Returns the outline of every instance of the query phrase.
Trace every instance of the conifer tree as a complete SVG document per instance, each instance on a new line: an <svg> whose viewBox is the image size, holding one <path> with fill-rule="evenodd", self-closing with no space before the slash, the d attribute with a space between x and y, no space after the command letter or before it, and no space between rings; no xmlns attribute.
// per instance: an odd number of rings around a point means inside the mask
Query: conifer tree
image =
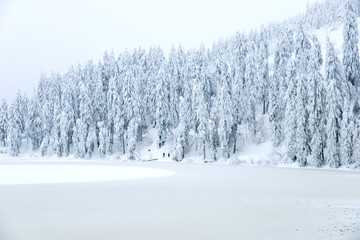
<svg viewBox="0 0 360 240"><path fill-rule="evenodd" d="M19 155L20 151L21 143L21 133L20 118L16 110L16 103L12 103L9 113L9 126L8 130L10 150L10 155L15 157Z"/></svg>
<svg viewBox="0 0 360 240"><path fill-rule="evenodd" d="M257 79L259 88L258 91L260 94L260 98L262 106L262 114L264 114L267 112L267 108L269 80L269 70L268 63L269 55L268 44L266 36L266 32L263 28L259 36L258 58L257 65L258 63Z"/></svg>
<svg viewBox="0 0 360 240"><path fill-rule="evenodd" d="M233 118L234 115L233 110L231 98L231 93L229 87L229 74L226 64L222 64L221 85L220 92L218 97L219 119L219 136L220 146L224 157L229 158L231 150L230 151L230 146L232 135L232 128L234 123Z"/></svg>
<svg viewBox="0 0 360 240"><path fill-rule="evenodd" d="M305 73L300 73L298 77L297 85L296 104L296 121L297 125L296 132L296 152L297 160L300 166L306 166L307 162L307 157L310 153L309 138L310 138L309 134L308 121L308 112L306 108L307 104L307 90L305 85L306 77Z"/></svg>
<svg viewBox="0 0 360 240"><path fill-rule="evenodd" d="M8 127L10 119L8 117L8 106L6 101L4 100L3 99L0 109L0 141L3 145L5 148L6 144L6 140L8 136Z"/></svg>
<svg viewBox="0 0 360 240"><path fill-rule="evenodd" d="M32 150L36 150L40 147L43 140L44 135L44 131L41 118L40 119L40 114L39 109L40 111L40 106L39 106L36 98L35 97L31 100L30 104L29 115L27 124L28 128L27 134L28 136L31 140L32 146Z"/></svg>
<svg viewBox="0 0 360 240"><path fill-rule="evenodd" d="M313 44L311 50L311 55L309 65L308 77L309 85L309 102L308 106L309 116L309 130L311 138L311 152L313 157L314 165L318 167L322 166L325 162L324 156L325 142L326 137L325 132L326 117L325 106L326 94L324 85L324 81L321 72L321 66L323 62L320 45L317 39L313 38Z"/></svg>
<svg viewBox="0 0 360 240"><path fill-rule="evenodd" d="M180 105L179 109L180 111L179 118L180 116L179 131L179 135L176 142L175 149L174 160L178 161L182 161L184 159L185 155L185 150L188 144L188 140L189 128L187 123L186 114L187 110L186 105L186 100L182 97L180 97Z"/></svg>
<svg viewBox="0 0 360 240"><path fill-rule="evenodd" d="M168 113L169 115L169 92L168 75L167 70L164 65L160 70L157 77L156 98L156 124L158 128L159 132L158 133L158 146L161 148L166 142L169 132L170 123Z"/></svg>
<svg viewBox="0 0 360 240"><path fill-rule="evenodd" d="M99 143L98 150L100 158L102 158L106 156L106 144L107 140L106 137L107 133L106 128L104 122L98 122L99 134Z"/></svg>
<svg viewBox="0 0 360 240"><path fill-rule="evenodd" d="M344 42L343 43L343 59L344 71L346 79L349 82L354 86L359 86L360 68L359 56L358 41L358 28L357 23L356 14L354 10L354 1L350 0L346 0L345 9L343 35Z"/></svg>
<svg viewBox="0 0 360 240"><path fill-rule="evenodd" d="M327 56L326 60L325 69L326 75L325 80L328 86L327 91L328 100L327 101L327 155L327 160L328 164L332 167L340 167L340 148L339 144L340 136L340 127L342 116L343 108L342 110L343 102L343 98L341 94L341 90L342 82L344 79L341 67L340 62L335 52L333 44L327 38Z"/></svg>
<svg viewBox="0 0 360 240"><path fill-rule="evenodd" d="M297 94L296 77L297 79L296 70L296 66L295 62L292 58L289 62L287 70L287 78L288 86L286 94L286 100L285 123L285 143L287 155L292 161L296 161L296 131L297 127L296 110L296 98Z"/></svg>

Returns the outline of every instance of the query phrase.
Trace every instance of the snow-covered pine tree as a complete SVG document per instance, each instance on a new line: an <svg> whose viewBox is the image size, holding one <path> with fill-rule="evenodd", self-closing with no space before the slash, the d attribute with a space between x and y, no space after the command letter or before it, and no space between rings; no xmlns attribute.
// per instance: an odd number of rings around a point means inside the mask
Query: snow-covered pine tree
<svg viewBox="0 0 360 240"><path fill-rule="evenodd" d="M157 94L155 94L159 80L160 69L164 67L165 61L165 57L162 50L158 47L151 47L148 52L145 58L146 64L146 72L144 78L145 79L144 84L146 86L145 91L145 95L144 99L145 103L145 109L147 117L148 125L152 125L154 128L157 123L156 117L157 105Z"/></svg>
<svg viewBox="0 0 360 240"><path fill-rule="evenodd" d="M85 125L82 121L82 119L77 119L76 122L76 124L74 128L74 145L75 157L80 158L84 158L86 154L86 144L84 135L87 134L87 129L86 131Z"/></svg>
<svg viewBox="0 0 360 240"><path fill-rule="evenodd" d="M256 48L254 41L254 35L247 41L247 47L246 45L247 53L245 61L246 63L246 68L244 77L245 83L245 88L244 92L245 94L244 98L246 101L245 108L246 106L245 113L244 122L246 123L247 129L247 138L255 142L256 142L257 129L256 126L256 87L257 67L255 50Z"/></svg>
<svg viewBox="0 0 360 240"><path fill-rule="evenodd" d="M327 94L328 98L327 103L327 142L327 153L326 157L327 159L327 163L332 167L336 167L336 168L340 166L340 150L339 146L340 134L340 125L342 117L343 108L343 98L341 94L341 90L342 82L345 78L342 72L340 61L337 56L333 45L328 38L327 41L327 54L325 66L325 71L326 75L325 79L327 86Z"/></svg>
<svg viewBox="0 0 360 240"><path fill-rule="evenodd" d="M16 102L13 102L10 108L9 113L9 124L8 131L10 147L10 155L13 156L18 156L20 152L21 143L22 139L21 134L20 118L19 114L16 110Z"/></svg>
<svg viewBox="0 0 360 240"><path fill-rule="evenodd" d="M212 161L217 161L217 148L219 144L219 140L217 128L215 121L211 119L209 119L208 122L208 126L209 138L208 143L209 141L209 147L212 158Z"/></svg>
<svg viewBox="0 0 360 240"><path fill-rule="evenodd" d="M280 41L277 46L274 57L274 71L273 75L274 81L277 81L278 89L279 89L277 99L277 103L278 111L277 115L281 122L276 124L280 124L280 128L284 121L285 115L285 109L287 104L286 99L286 94L288 86L288 82L286 81L287 77L287 68L290 57L291 59L293 48L293 36L291 32L286 29L280 34ZM281 138L285 138L282 135ZM284 135L284 133L281 134Z"/></svg>
<svg viewBox="0 0 360 240"><path fill-rule="evenodd" d="M298 77L297 83L296 106L296 120L297 124L296 131L296 154L297 160L300 166L306 166L307 162L307 157L310 153L310 148L309 144L310 140L308 122L307 100L308 98L307 89L305 85L306 79L306 73L301 73L297 75Z"/></svg>
<svg viewBox="0 0 360 240"><path fill-rule="evenodd" d="M268 41L266 35L266 31L263 27L258 40L257 57L258 61L257 62L258 67L257 76L258 93L260 94L260 101L262 105L262 114L265 114L267 112L267 108L269 81L269 69L268 64L269 58Z"/></svg>
<svg viewBox="0 0 360 240"><path fill-rule="evenodd" d="M323 63L320 44L317 38L313 38L313 44L311 50L311 54L308 71L309 91L309 102L308 106L309 116L309 128L311 139L311 153L313 158L313 162L316 167L322 166L325 162L324 156L325 142L326 138L325 133L326 116L325 107L326 94L324 85L324 81L321 72L321 66Z"/></svg>
<svg viewBox="0 0 360 240"><path fill-rule="evenodd" d="M53 133L52 129L54 126L54 106L53 87L52 83L51 78L49 78L44 75L42 75L39 82L37 92L37 98L40 106L42 106L41 111L41 117L44 130L44 137L40 147L42 156L45 156L48 152L48 151L51 146L52 133Z"/></svg>
<svg viewBox="0 0 360 240"><path fill-rule="evenodd" d="M287 69L287 77L288 86L286 94L286 100L285 123L285 143L287 155L292 161L296 161L296 131L297 127L296 110L296 103L297 89L296 80L297 76L296 65L295 60L291 59L289 62Z"/></svg>
<svg viewBox="0 0 360 240"><path fill-rule="evenodd" d="M344 102L343 111L341 124L340 127L341 127L340 132L340 157L341 165L351 165L353 160L354 137L355 129L354 123L354 119L351 105L350 104L347 99L345 97Z"/></svg>
<svg viewBox="0 0 360 240"><path fill-rule="evenodd" d="M181 67L180 62L177 55L177 52L173 46L169 54L168 67L170 74L169 86L170 96L170 117L171 121L173 124L173 126L177 126L179 122L179 97L181 93L182 93L181 88L182 85L178 85L183 81L181 74Z"/></svg>
<svg viewBox="0 0 360 240"><path fill-rule="evenodd" d="M180 112L179 116L180 120L179 127L179 135L176 142L175 149L174 160L177 161L182 161L185 156L185 150L188 145L188 140L189 128L186 114L188 110L186 107L186 100L182 97L180 97L180 104L179 108Z"/></svg>
<svg viewBox="0 0 360 240"><path fill-rule="evenodd" d="M63 150L63 155L67 157L70 153L70 148L73 142L74 129L75 123L75 119L74 100L72 96L73 82L69 79L66 80L63 87L62 108L60 119L60 127L61 137L60 141L62 142Z"/></svg>
<svg viewBox="0 0 360 240"><path fill-rule="evenodd" d="M62 80L60 74L56 73L58 74L53 74L52 78L54 79L53 82L53 91L52 95L53 95L54 108L53 113L54 113L53 122L54 126L52 128L51 138L52 146L55 151L56 152L58 157L61 157L63 153L64 149L63 142L60 140L62 139L61 132L61 123L62 101L62 86L61 88Z"/></svg>
<svg viewBox="0 0 360 240"><path fill-rule="evenodd" d="M207 102L205 100L205 93L204 93L202 84L204 84L203 80L204 76L204 72L202 72L202 76L200 78L195 84L196 84L194 92L196 92L197 99L196 118L198 122L196 131L197 135L197 145L199 152L199 153L203 155L203 159L205 162L206 158L206 145L208 137L208 129L207 122L209 117L208 110Z"/></svg>
<svg viewBox="0 0 360 240"><path fill-rule="evenodd" d="M353 149L353 161L352 161L354 165L352 166L359 168L360 166L360 125L359 118L356 118L354 122L354 129L353 138L354 142Z"/></svg>
<svg viewBox="0 0 360 240"><path fill-rule="evenodd" d="M294 47L295 59L297 67L296 68L299 74L300 73L306 73L308 69L308 65L310 58L311 43L307 33L306 33L301 25L300 25L295 36L295 43Z"/></svg>
<svg viewBox="0 0 360 240"><path fill-rule="evenodd" d="M6 140L8 136L8 127L10 119L8 117L8 106L6 101L4 100L3 99L0 109L0 141L3 145L5 148L6 144Z"/></svg>
<svg viewBox="0 0 360 240"><path fill-rule="evenodd" d="M156 124L159 131L158 132L158 147L161 148L166 142L169 132L170 123L169 120L169 115L168 115L170 110L169 101L169 89L168 74L167 70L165 66L162 66L162 67L159 72L157 77L156 98Z"/></svg>
<svg viewBox="0 0 360 240"><path fill-rule="evenodd" d="M103 56L103 63L101 66L101 71L103 87L103 90L106 96L108 89L110 80L112 77L117 78L118 70L117 66L117 62L113 51L110 52L112 53L105 52Z"/></svg>
<svg viewBox="0 0 360 240"><path fill-rule="evenodd" d="M231 153L230 146L233 134L232 130L234 123L233 117L234 115L232 104L231 93L229 85L230 83L228 66L222 61L221 68L221 88L218 90L220 91L218 97L218 103L217 107L219 108L218 112L219 116L219 140L221 149L224 157L229 158Z"/></svg>
<svg viewBox="0 0 360 240"><path fill-rule="evenodd" d="M90 133L90 128L92 128L92 110L91 101L89 96L88 89L83 82L80 86L80 118L76 122L76 144L74 144L75 150L75 155L78 157L83 158L87 156L91 155L93 141L93 137Z"/></svg>
<svg viewBox="0 0 360 240"><path fill-rule="evenodd" d="M92 80L94 85L95 85L92 99L92 103L94 107L94 120L97 122L103 121L106 119L107 113L107 100L106 95L104 91L104 87L102 82L101 73L99 67L94 67L94 71L92 74Z"/></svg>
<svg viewBox="0 0 360 240"><path fill-rule="evenodd" d="M111 154L116 150L120 150L120 145L125 154L125 148L123 139L124 137L124 114L122 110L121 106L123 106L123 101L118 91L115 78L112 77L110 80L109 85L107 96L107 124L108 134L106 135L107 139L107 152ZM119 149L114 148L114 144L119 147ZM131 100L127 102L132 102ZM132 96L127 96L130 97Z"/></svg>
<svg viewBox="0 0 360 240"><path fill-rule="evenodd" d="M274 74L271 78L270 86L269 99L269 126L271 135L271 139L272 145L277 148L280 144L282 140L282 136L281 113L279 95L280 91L279 86L279 81L277 80L281 77L278 74L277 69L274 69Z"/></svg>
<svg viewBox="0 0 360 240"><path fill-rule="evenodd" d="M135 153L137 142L137 135L138 125L139 119L138 119L134 117L130 120L128 128L126 133L127 135L127 139L128 149L129 159L134 160L136 155Z"/></svg>
<svg viewBox="0 0 360 240"><path fill-rule="evenodd" d="M27 132L28 138L31 139L32 146L32 150L36 150L40 147L43 140L44 135L44 131L42 121L41 119L39 110L41 109L39 105L35 94L34 96L30 102L29 114L27 122L28 129Z"/></svg>
<svg viewBox="0 0 360 240"><path fill-rule="evenodd" d="M349 82L354 86L359 86L360 70L359 54L358 43L359 42L358 37L359 33L358 32L358 28L357 24L356 15L354 8L355 1L351 0L346 0L345 7L344 23L343 34L343 40L344 38L343 47L343 59L344 71L346 79Z"/></svg>
<svg viewBox="0 0 360 240"><path fill-rule="evenodd" d="M245 63L245 59L246 55L245 53L246 39L244 35L237 33L232 41L232 47L230 57L232 58L231 63L232 74L231 75L232 82L231 91L232 101L232 105L234 109L234 133L235 131L233 154L237 151L238 146L237 142L239 137L240 127L244 118L245 113L244 84L244 76L246 67ZM212 123L209 127L211 132ZM210 143L211 146L211 140Z"/></svg>
<svg viewBox="0 0 360 240"><path fill-rule="evenodd" d="M98 122L97 125L98 125L99 133L99 143L98 150L100 158L102 158L106 156L106 152L107 148L106 149L107 137L107 132L106 127L104 123L105 122Z"/></svg>

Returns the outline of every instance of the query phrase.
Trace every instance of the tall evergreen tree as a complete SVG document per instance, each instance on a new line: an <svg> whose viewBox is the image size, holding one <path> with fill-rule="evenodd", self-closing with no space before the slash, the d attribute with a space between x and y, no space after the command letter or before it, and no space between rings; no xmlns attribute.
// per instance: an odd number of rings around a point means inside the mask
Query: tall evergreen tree
<svg viewBox="0 0 360 240"><path fill-rule="evenodd" d="M310 149L309 142L310 138L309 134L308 121L307 100L308 98L307 89L305 85L306 77L305 73L300 73L298 77L297 87L296 102L296 120L297 124L296 133L296 152L297 160L300 166L306 166L307 162L307 157L310 153Z"/></svg>
<svg viewBox="0 0 360 240"><path fill-rule="evenodd" d="M37 150L40 147L43 140L44 135L44 131L40 114L39 109L40 111L40 106L39 106L36 98L35 97L31 100L30 105L29 114L27 126L28 126L27 134L30 139L31 139L32 147L33 150Z"/></svg>
<svg viewBox="0 0 360 240"><path fill-rule="evenodd" d="M10 153L11 156L18 156L20 152L21 143L22 139L21 132L21 127L20 122L21 120L18 111L16 111L16 102L13 102L10 109L9 114L9 124L8 133L9 137Z"/></svg>
<svg viewBox="0 0 360 240"><path fill-rule="evenodd" d="M355 2L351 0L346 0L345 7L345 11L344 22L345 20L343 31L343 40L344 38L343 47L343 61L344 69L346 80L354 86L359 86L360 68L359 56L358 41L358 28L357 23L356 14L354 10L354 6Z"/></svg>
<svg viewBox="0 0 360 240"><path fill-rule="evenodd" d="M219 140L221 149L224 157L229 158L231 153L230 146L232 139L232 130L234 123L233 117L234 115L231 98L231 92L229 86L229 74L227 66L223 63L222 72L221 86L218 98L219 118Z"/></svg>
<svg viewBox="0 0 360 240"><path fill-rule="evenodd" d="M169 115L168 117L170 107L169 104L169 90L168 75L167 70L164 65L160 70L157 77L158 79L156 90L156 124L158 128L159 132L158 133L158 146L161 147L165 144L169 133L170 122L169 121Z"/></svg>
<svg viewBox="0 0 360 240"><path fill-rule="evenodd" d="M340 133L340 123L341 123L343 108L342 110L343 102L343 98L341 92L342 81L344 81L344 78L341 67L340 62L335 52L333 44L327 38L327 55L325 67L326 76L325 79L328 86L327 91L328 100L327 101L327 160L328 164L332 167L340 167L340 151L339 147Z"/></svg>
<svg viewBox="0 0 360 240"><path fill-rule="evenodd" d="M6 140L8 136L8 127L10 119L8 117L8 106L6 101L4 100L3 99L0 109L0 141L3 145L5 148L6 144Z"/></svg>
<svg viewBox="0 0 360 240"><path fill-rule="evenodd" d="M296 77L297 79L296 70L296 63L292 58L289 62L287 70L287 78L288 86L286 94L286 100L285 123L285 143L287 155L292 161L296 161L296 131L297 127L296 110L296 100L297 92Z"/></svg>
<svg viewBox="0 0 360 240"><path fill-rule="evenodd" d="M267 41L266 32L263 28L259 36L258 57L257 65L258 63L257 79L259 88L258 90L260 94L260 98L262 106L262 114L265 114L267 112L267 108L269 81L269 66L268 68L269 56L268 43Z"/></svg>
<svg viewBox="0 0 360 240"><path fill-rule="evenodd" d="M325 163L324 154L326 136L325 134L326 114L325 110L326 106L325 107L326 94L325 90L324 81L321 72L321 66L323 62L320 45L317 39L313 38L313 44L311 50L311 56L309 64L308 78L309 84L309 102L308 106L309 116L309 130L311 138L311 150L315 167L316 166L319 167Z"/></svg>
<svg viewBox="0 0 360 240"><path fill-rule="evenodd" d="M175 148L174 160L178 161L182 161L184 159L185 155L185 150L188 145L189 126L188 125L186 117L187 108L186 107L186 100L182 97L180 97L180 105L179 109L180 111L179 118L180 116L179 131L179 135L176 143Z"/></svg>

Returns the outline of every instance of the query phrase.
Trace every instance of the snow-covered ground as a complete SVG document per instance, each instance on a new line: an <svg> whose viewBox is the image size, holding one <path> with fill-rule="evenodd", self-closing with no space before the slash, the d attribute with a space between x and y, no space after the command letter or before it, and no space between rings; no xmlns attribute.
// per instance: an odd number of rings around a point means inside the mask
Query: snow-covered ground
<svg viewBox="0 0 360 240"><path fill-rule="evenodd" d="M65 178L72 175L75 167L78 174L87 175L90 167L95 179L87 178L91 182L42 184L0 184L0 240L65 240L80 240L158 239L240 239L295 240L344 239L360 240L360 176L359 172L324 170L263 167L207 164L106 161L35 161L31 160L23 161L11 159L0 161L0 169L6 169L8 176L19 174L17 164L24 172L27 167L41 175L40 169L51 175L62 173ZM163 170L174 173L163 177L126 180L106 178L105 170L118 169L127 169L129 173L136 174L136 170L145 168Z"/></svg>
<svg viewBox="0 0 360 240"><path fill-rule="evenodd" d="M144 178L148 178L168 176L172 174L172 172L166 170L147 168L115 166L94 166L72 165L41 165L37 164L33 165L24 165L11 164L7 165L2 165L0 169L0 185L5 184L33 184L56 183L70 183L85 182L100 181L123 180L128 180Z"/></svg>

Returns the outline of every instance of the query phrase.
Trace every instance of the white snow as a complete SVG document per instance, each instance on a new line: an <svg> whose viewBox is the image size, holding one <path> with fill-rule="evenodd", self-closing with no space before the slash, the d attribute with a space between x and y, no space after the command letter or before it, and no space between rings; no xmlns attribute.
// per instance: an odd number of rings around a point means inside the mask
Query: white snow
<svg viewBox="0 0 360 240"><path fill-rule="evenodd" d="M322 239L333 240L360 240L360 176L358 172L344 171L241 166L213 164L181 164L150 162L98 161L94 160L86 161L23 161L10 159L0 161L0 169L6 169L8 175L19 175L18 169L41 169L48 170L53 167L64 173L73 168L93 172L114 168L119 173L125 174L126 170L144 168L166 170L175 173L167 177L135 179L130 181L115 180L111 181L57 184L0 184L0 240L49 240L76 240L80 239L93 240L119 240L165 239L180 240L186 239L263 240L318 240ZM11 168L6 168L11 163Z"/></svg>
<svg viewBox="0 0 360 240"><path fill-rule="evenodd" d="M42 165L38 164L32 165L12 165L2 165L0 168L0 185L5 184L33 184L56 183L66 183L85 182L102 181L125 180L169 176L173 174L173 172L166 170L134 167L114 166L94 166L72 165Z"/></svg>

